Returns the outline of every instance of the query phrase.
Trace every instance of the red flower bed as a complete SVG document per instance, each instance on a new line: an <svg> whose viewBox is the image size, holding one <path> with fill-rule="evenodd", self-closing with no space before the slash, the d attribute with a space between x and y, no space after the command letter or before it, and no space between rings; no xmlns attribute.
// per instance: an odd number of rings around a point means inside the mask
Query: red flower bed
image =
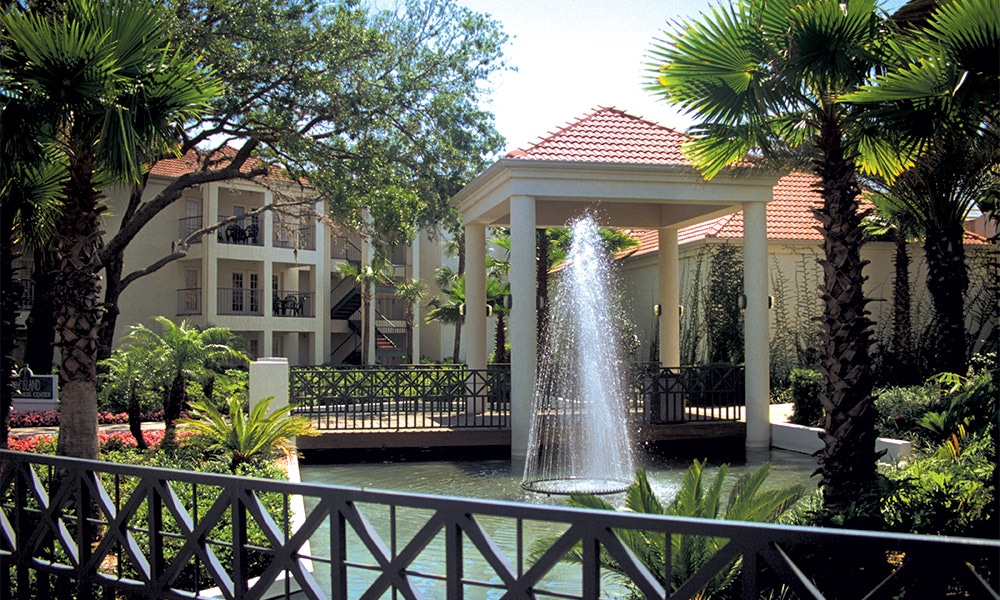
<svg viewBox="0 0 1000 600"><path fill-rule="evenodd" d="M10 414L10 428L28 427L58 426L60 422L60 416L58 411L52 410L42 412L38 411L32 411L20 412L13 409ZM112 413L102 410L98 415L98 424L123 424L128 423L127 413ZM158 411L145 411L140 414L141 421L163 421L163 410Z"/></svg>
<svg viewBox="0 0 1000 600"><path fill-rule="evenodd" d="M20 437L12 436L8 438L8 449L13 451L28 452L54 453L58 436L43 434ZM136 439L128 432L103 432L98 432L98 439L100 450L118 450L137 447ZM156 450L164 437L164 430L143 431L143 438L149 448ZM181 443L190 436L190 431L177 430L177 440Z"/></svg>

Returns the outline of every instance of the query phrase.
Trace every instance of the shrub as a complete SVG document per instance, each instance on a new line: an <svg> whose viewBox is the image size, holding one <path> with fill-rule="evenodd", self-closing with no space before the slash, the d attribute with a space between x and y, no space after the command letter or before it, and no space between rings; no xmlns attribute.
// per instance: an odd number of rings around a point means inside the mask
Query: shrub
<svg viewBox="0 0 1000 600"><path fill-rule="evenodd" d="M883 512L887 527L897 531L924 534L990 537L996 536L996 491L993 478L996 467L996 449L991 435L983 434L964 436L955 434L932 454L903 465L887 469L884 474L895 484L883 503Z"/></svg>
<svg viewBox="0 0 1000 600"><path fill-rule="evenodd" d="M819 426L822 422L824 413L820 398L822 392L823 378L819 372L809 369L794 369L790 376L792 401L794 405L793 413L790 419L792 423L808 426Z"/></svg>

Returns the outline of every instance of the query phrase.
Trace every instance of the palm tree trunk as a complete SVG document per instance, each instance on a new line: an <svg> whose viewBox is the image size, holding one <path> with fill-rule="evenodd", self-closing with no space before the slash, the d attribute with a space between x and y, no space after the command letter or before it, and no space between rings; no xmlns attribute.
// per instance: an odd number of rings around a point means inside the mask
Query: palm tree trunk
<svg viewBox="0 0 1000 600"><path fill-rule="evenodd" d="M183 373L177 372L171 383L169 390L165 396L164 407L164 416L165 428L163 440L161 444L161 448L173 448L176 444L176 422L180 417L181 412L186 406L186 382Z"/></svg>
<svg viewBox="0 0 1000 600"><path fill-rule="evenodd" d="M907 249L906 236L897 230L895 242L893 293L893 346L892 350L893 360L892 371L894 381L899 384L908 385L915 382L914 371L911 359L912 348L911 299L910 291L909 270L910 259Z"/></svg>
<svg viewBox="0 0 1000 600"><path fill-rule="evenodd" d="M824 272L822 291L823 312L820 321L821 358L819 368L824 377L824 387L821 398L826 413L822 438L826 446L819 452L821 481L825 508L836 514L845 515L853 503L874 483L876 474L875 429L875 410L871 393L873 381L869 366L869 347L872 331L863 291L865 261L861 261L860 252L863 236L854 167L844 153L840 128L835 115L827 115L821 124L817 145L822 157L815 162L815 172L819 175L823 206L815 212L822 226L824 257L820 262Z"/></svg>
<svg viewBox="0 0 1000 600"><path fill-rule="evenodd" d="M32 305L26 323L25 362L35 374L51 374L54 361L53 349L55 340L56 314L52 273L55 268L54 253L50 250L36 250L33 254L34 271L32 275L33 296Z"/></svg>
<svg viewBox="0 0 1000 600"><path fill-rule="evenodd" d="M14 234L14 210L8 205L1 205L0 210L0 263L0 448L6 449L9 429L9 415L15 383L14 379L15 363L13 356L15 345L16 322L18 318L22 289L14 274L14 262L16 255L13 244Z"/></svg>
<svg viewBox="0 0 1000 600"><path fill-rule="evenodd" d="M59 266L54 277L54 288L57 305L57 335L61 353L60 379L62 394L60 427L57 448L57 454L97 460L98 456L96 377L97 347L97 334L103 310L100 298L99 272L101 267L99 253L101 241L98 202L100 195L92 186L93 156L88 152L81 152L73 157L67 189L67 198L57 229L55 250Z"/></svg>
<svg viewBox="0 0 1000 600"><path fill-rule="evenodd" d="M941 371L965 375L968 367L964 317L964 297L969 284L963 243L964 231L957 228L927 230L924 246L928 266L927 287L932 299L934 313L937 357L936 364Z"/></svg>

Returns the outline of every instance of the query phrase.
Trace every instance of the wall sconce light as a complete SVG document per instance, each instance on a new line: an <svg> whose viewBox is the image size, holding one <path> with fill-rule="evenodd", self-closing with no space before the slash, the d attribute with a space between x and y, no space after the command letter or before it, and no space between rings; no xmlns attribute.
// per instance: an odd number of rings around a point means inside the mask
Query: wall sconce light
<svg viewBox="0 0 1000 600"><path fill-rule="evenodd" d="M653 311L655 316L659 317L660 316L662 311L662 307L661 304L654 304L653 307Z"/></svg>
<svg viewBox="0 0 1000 600"><path fill-rule="evenodd" d="M510 310L512 307L512 295L508 294L504 296L503 303L505 309Z"/></svg>
<svg viewBox="0 0 1000 600"><path fill-rule="evenodd" d="M741 295L739 302L739 308L745 310L747 303L747 299L746 295ZM768 310L773 309L774 303L774 297L771 295L767 295L767 306Z"/></svg>
<svg viewBox="0 0 1000 600"><path fill-rule="evenodd" d="M458 310L460 316L464 317L465 315L465 304L463 303L459 305Z"/></svg>
<svg viewBox="0 0 1000 600"><path fill-rule="evenodd" d="M685 312L685 307L682 305L678 305L679 315L679 317L683 316Z"/></svg>
<svg viewBox="0 0 1000 600"><path fill-rule="evenodd" d="M493 313L493 306L488 304L486 306L486 315L487 317L491 317Z"/></svg>

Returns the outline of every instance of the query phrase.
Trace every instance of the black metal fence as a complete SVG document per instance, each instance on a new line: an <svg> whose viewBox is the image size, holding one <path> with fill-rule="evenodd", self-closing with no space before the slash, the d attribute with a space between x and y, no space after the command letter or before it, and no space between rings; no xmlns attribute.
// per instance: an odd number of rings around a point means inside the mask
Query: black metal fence
<svg viewBox="0 0 1000 600"><path fill-rule="evenodd" d="M1000 598L1000 541L755 524L389 492L273 481L0 451L0 583L3 598L131 598L186 599L194 597L347 599L392 597L413 598L588 598L633 596L677 600L695 598L714 579L735 570L735 597L754 600L767 597L830 598ZM692 567L676 554L711 538L718 550L705 562ZM641 533L662 551L637 556L625 541ZM615 563L615 577L601 566Z"/></svg>
<svg viewBox="0 0 1000 600"><path fill-rule="evenodd" d="M319 430L428 429L464 428L468 427L505 428L509 426L510 402L510 373L508 365L492 365L483 371L445 365L392 367L381 365L369 367L290 367L290 399L296 413L310 416Z"/></svg>
<svg viewBox="0 0 1000 600"><path fill-rule="evenodd" d="M412 429L467 427L503 428L509 425L510 397L510 365L496 364L483 371L470 370L460 365L337 367L290 367L290 397L297 413L310 415L321 430ZM642 424L665 424L691 421L740 420L744 415L744 369L739 366L720 366L664 368L654 364L638 364L631 367L629 373L629 409L634 418Z"/></svg>

